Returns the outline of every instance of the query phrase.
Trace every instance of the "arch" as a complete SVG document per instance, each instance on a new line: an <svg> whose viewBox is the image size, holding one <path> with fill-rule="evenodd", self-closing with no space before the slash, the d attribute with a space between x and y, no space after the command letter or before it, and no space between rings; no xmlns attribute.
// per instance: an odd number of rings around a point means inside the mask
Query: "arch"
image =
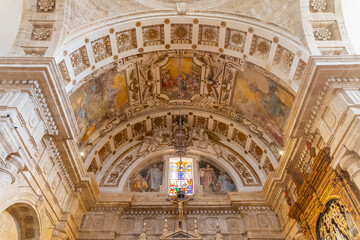
<svg viewBox="0 0 360 240"><path fill-rule="evenodd" d="M46 212L48 212L41 203L41 197L33 193L29 193L18 191L12 191L10 195L5 195L0 202L0 212L9 209L13 206L22 206L27 207L29 211L32 215L34 220L38 221L37 227L35 233L39 233L39 237L34 239L47 239L52 233L53 229L48 227L54 226L51 220L50 221L46 221L49 217ZM20 217L23 218L24 216L20 211ZM16 212L19 208L17 207L13 209Z"/></svg>
<svg viewBox="0 0 360 240"><path fill-rule="evenodd" d="M215 154L201 152L194 148L190 148L187 155L194 156L199 159L202 157L214 162L226 171L233 180L234 180L237 190L241 192L260 191L266 179L266 175L257 168L255 168L248 162L246 160L236 156L236 162L226 159L229 152L224 153L224 157L218 158ZM145 157L141 157L136 159L131 158L128 162L127 157L132 155L131 151L121 156L115 161L99 176L98 181L102 192L123 192L127 181L134 172L135 171L150 159L167 155L172 157L174 153L172 147L167 147L158 151L150 153ZM116 177L117 181L112 185L106 185L107 181L118 164L123 164L123 162L127 162ZM254 182L248 183L245 179L250 176L244 177L242 171L246 171L248 175L250 175ZM241 170L235 168L240 164Z"/></svg>
<svg viewBox="0 0 360 240"><path fill-rule="evenodd" d="M157 51L174 50L178 49L204 51L222 54L237 58L243 58L261 68L266 69L279 78L280 84L293 92L297 92L302 73L309 57L309 53L297 38L280 28L253 19L249 20L238 16L230 16L218 13L190 13L185 16L177 16L172 13L160 11L153 11L149 13L139 13L118 17L107 21L103 21L92 27L85 27L81 29L66 42L56 55L55 59L61 70L68 94L83 84L85 79L94 72L112 63L124 62L132 56ZM188 26L192 37L185 41L177 41L173 36L172 28L176 25ZM207 42L201 38L200 32L205 28L216 31L218 41ZM151 28L158 28L161 40L155 42L145 40L146 36L145 32ZM237 34L242 43L241 47L230 44L228 38L229 34ZM254 53L259 43L267 45L263 56ZM121 45L119 38L125 34L130 37L131 44ZM94 49L96 43L100 43L105 50L101 53ZM286 64L282 61L283 57Z"/></svg>
<svg viewBox="0 0 360 240"><path fill-rule="evenodd" d="M215 163L224 169L234 181L236 188L239 192L243 191L247 191L244 187L240 178L238 174L228 162L219 159L214 156L210 154L206 154L194 151L190 151L186 156L197 160L193 162L193 166L194 172L198 167L199 161L203 159L201 158L205 156L205 160L208 159ZM118 188L120 192L123 192L129 179L135 171L144 166L144 163L149 162L149 159L162 157L165 156L172 157L170 156L175 156L170 148L166 150L161 152L156 152L148 155L146 158L140 159L135 162L126 170L119 183ZM196 184L196 178L200 178L195 174L199 174L197 171L194 175L194 181ZM167 175L165 171L169 170L164 167L164 179ZM167 193L167 189L165 189L163 193ZM167 182L163 186L167 187ZM253 188L248 191L255 190ZM258 187L257 190L261 190ZM197 185L193 187L198 187Z"/></svg>
<svg viewBox="0 0 360 240"><path fill-rule="evenodd" d="M115 145L118 146L114 150L115 154L108 154L107 158L103 159L100 166L104 169L108 168L116 159L120 157L122 153L132 147L137 138L142 136L135 136L134 140L128 139L124 139L122 143L118 145L108 142L113 141L115 136L126 132L130 125L134 125L140 122L146 121L147 117L146 115L141 115L122 123L117 126L112 126L113 128L104 134L99 136L100 129L91 140L91 149L87 150L87 154L84 163L86 170L93 164L94 159L98 159L99 152L106 146ZM225 121L228 125L232 125L234 130L235 128L238 133L242 133L246 136L250 136L246 141L253 141L255 145L262 149L263 155L260 160L261 165L263 165L265 160L265 155L267 155L270 163L275 169L278 164L277 156L278 158L277 148L269 142L270 137L266 137L266 134L259 129L253 124L245 125L240 122L234 121L216 113L212 113L212 119L219 121ZM228 141L226 136L217 133L219 140L225 143L229 147L243 156L246 156L245 151L246 144L235 140ZM186 109L181 110L186 114L190 111L194 116L206 114L202 110ZM157 111L158 116L166 115L170 110L174 115L178 114L178 109L162 110ZM253 155L249 154L247 158L249 162L254 162L258 160L253 159ZM164 127L164 131L168 128ZM143 133L150 132L150 130ZM208 129L207 125L205 129Z"/></svg>
<svg viewBox="0 0 360 240"><path fill-rule="evenodd" d="M31 239L41 239L41 232L39 219L37 213L33 207L26 203L15 203L4 210L3 213L9 213L14 220L18 233L18 239L20 240Z"/></svg>

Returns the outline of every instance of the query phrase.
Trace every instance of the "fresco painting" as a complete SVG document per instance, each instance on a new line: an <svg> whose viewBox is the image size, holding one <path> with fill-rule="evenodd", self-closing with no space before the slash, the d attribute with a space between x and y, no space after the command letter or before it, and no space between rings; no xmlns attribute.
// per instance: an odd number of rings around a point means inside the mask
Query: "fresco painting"
<svg viewBox="0 0 360 240"><path fill-rule="evenodd" d="M279 144L284 145L282 133L284 128L294 100L294 96L274 81L252 70L249 69L244 72L238 71L237 73L233 98L233 103L244 116L252 120L270 133L276 140Z"/></svg>
<svg viewBox="0 0 360 240"><path fill-rule="evenodd" d="M159 192L162 184L163 174L163 163L159 161L159 162L151 164L144 168L139 171L137 171L130 177L129 184L129 188L131 192Z"/></svg>
<svg viewBox="0 0 360 240"><path fill-rule="evenodd" d="M204 193L211 193L220 194L230 192L234 192L236 191L236 187L233 181L229 175L222 169L217 167L210 163L202 160L199 164L200 174L200 183L203 187Z"/></svg>
<svg viewBox="0 0 360 240"><path fill-rule="evenodd" d="M77 123L80 130L81 137L80 142L81 146L85 142L103 121L111 118L122 113L128 99L125 75L125 72L117 73L115 68L86 83L74 92L70 97L70 99Z"/></svg>
<svg viewBox="0 0 360 240"><path fill-rule="evenodd" d="M194 63L193 64L192 58L188 57L181 58L175 57L171 57L168 62L165 66L161 68L161 85L162 93L168 95L170 99L178 99L180 98L189 100L193 95L198 94L200 90L201 68ZM181 88L181 94L179 93Z"/></svg>

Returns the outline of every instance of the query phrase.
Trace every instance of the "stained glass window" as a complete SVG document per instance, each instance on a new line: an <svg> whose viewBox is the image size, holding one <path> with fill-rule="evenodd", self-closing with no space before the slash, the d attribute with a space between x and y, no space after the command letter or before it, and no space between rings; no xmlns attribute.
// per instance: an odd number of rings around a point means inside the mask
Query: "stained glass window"
<svg viewBox="0 0 360 240"><path fill-rule="evenodd" d="M192 195L194 191L193 190L193 160L192 158L188 158L182 157L180 162L180 157L173 157L175 158L170 158L169 165L169 195L176 195L179 190L183 190L187 195Z"/></svg>

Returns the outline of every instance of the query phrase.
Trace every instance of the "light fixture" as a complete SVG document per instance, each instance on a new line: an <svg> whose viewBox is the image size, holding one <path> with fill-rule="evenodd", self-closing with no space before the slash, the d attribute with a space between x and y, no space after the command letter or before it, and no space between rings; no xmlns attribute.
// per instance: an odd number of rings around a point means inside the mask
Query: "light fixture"
<svg viewBox="0 0 360 240"><path fill-rule="evenodd" d="M85 156L85 152L83 150L81 153L80 151L80 154L83 158Z"/></svg>
<svg viewBox="0 0 360 240"><path fill-rule="evenodd" d="M280 155L283 155L284 153L281 149L279 152Z"/></svg>

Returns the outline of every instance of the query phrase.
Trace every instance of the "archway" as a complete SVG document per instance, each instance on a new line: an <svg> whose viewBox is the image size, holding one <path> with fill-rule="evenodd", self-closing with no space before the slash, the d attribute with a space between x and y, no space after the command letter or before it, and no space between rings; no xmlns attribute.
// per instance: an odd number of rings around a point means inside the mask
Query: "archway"
<svg viewBox="0 0 360 240"><path fill-rule="evenodd" d="M17 239L21 240L26 239L40 239L40 227L38 217L34 209L30 205L23 203L18 203L13 205L12 205L5 210L0 214L0 220L1 224L0 231L0 239Z"/></svg>

